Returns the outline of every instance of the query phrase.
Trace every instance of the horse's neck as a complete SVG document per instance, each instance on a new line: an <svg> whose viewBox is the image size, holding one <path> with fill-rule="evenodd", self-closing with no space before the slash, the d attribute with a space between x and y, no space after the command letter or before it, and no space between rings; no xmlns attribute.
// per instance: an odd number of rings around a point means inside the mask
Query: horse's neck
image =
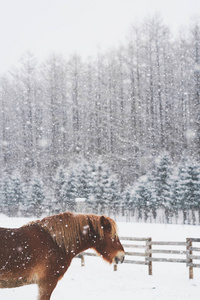
<svg viewBox="0 0 200 300"><path fill-rule="evenodd" d="M93 248L94 246L94 237L92 236L83 236L85 235L82 236L80 241L77 241L76 245L73 245L71 251L71 253L75 256L80 253L90 248Z"/></svg>

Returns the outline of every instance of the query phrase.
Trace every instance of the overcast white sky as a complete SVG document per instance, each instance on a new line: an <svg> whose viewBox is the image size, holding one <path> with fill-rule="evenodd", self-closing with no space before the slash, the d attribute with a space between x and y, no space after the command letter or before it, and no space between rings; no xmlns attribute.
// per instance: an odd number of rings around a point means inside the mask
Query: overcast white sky
<svg viewBox="0 0 200 300"><path fill-rule="evenodd" d="M0 0L0 73L5 72L11 66L16 64L22 56L25 51L29 50L34 53L36 57L43 59L53 52L61 53L66 57L75 52L85 57L92 55L97 52L97 47L105 49L124 41L131 24L137 21L143 20L145 16L154 14L156 12L160 13L163 17L166 24L171 26L174 31L181 26L185 26L189 25L192 18L196 17L199 12L200 19L200 0Z"/></svg>

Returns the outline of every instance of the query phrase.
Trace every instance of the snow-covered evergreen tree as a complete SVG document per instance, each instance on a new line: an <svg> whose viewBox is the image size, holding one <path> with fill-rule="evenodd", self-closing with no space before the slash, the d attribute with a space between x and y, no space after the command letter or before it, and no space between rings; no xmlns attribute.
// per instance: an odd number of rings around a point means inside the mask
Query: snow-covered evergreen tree
<svg viewBox="0 0 200 300"><path fill-rule="evenodd" d="M19 174L19 173L14 172L11 177L13 188L14 197L13 197L12 201L12 205L10 205L10 215L12 216L16 216L20 208L20 205L23 201L23 196L24 198L23 191L23 186L21 178Z"/></svg>
<svg viewBox="0 0 200 300"><path fill-rule="evenodd" d="M67 200L66 196L64 192L64 188L66 184L67 180L67 175L65 171L62 167L59 167L56 173L56 175L54 179L55 189L55 199L53 200L53 204L56 209L57 212L61 211L65 211L66 209L66 204Z"/></svg>
<svg viewBox="0 0 200 300"><path fill-rule="evenodd" d="M69 166L64 172L66 174L64 179L63 175L59 177L61 182L64 184L56 185L57 189L58 188L57 192L62 200L62 203L66 203L67 209L74 210L75 208L75 198L85 198L85 204L89 210L98 213L103 213L107 212L110 213L114 211L117 212L119 209L120 204L119 191L119 183L117 177L112 172L108 166L100 160L95 162L94 161L90 162L80 157L79 156L78 162Z"/></svg>
<svg viewBox="0 0 200 300"><path fill-rule="evenodd" d="M16 202L15 195L14 183L11 177L12 176L8 174L4 174L4 175L1 182L1 205L2 209L1 209L4 214L11 216L13 216L13 207L17 208ZM14 212L17 214L17 211Z"/></svg>
<svg viewBox="0 0 200 300"><path fill-rule="evenodd" d="M185 224L189 210L192 212L192 221L194 225L196 222L195 215L195 211L199 210L200 187L200 164L190 159L186 158L187 159L182 159L182 160L179 166L179 188L178 192L180 193L180 197L181 209L183 213L183 220Z"/></svg>
<svg viewBox="0 0 200 300"><path fill-rule="evenodd" d="M91 200L93 197L93 206L96 213L100 209L100 213L104 213L107 209L108 213L112 212L116 213L119 209L120 205L119 192L119 182L116 176L112 172L108 166L100 160L92 163L92 177L93 181L92 186L90 191L91 195L90 196Z"/></svg>
<svg viewBox="0 0 200 300"><path fill-rule="evenodd" d="M130 186L129 185L121 195L121 200L122 214L123 216L128 214L129 215L128 211L129 213L131 210L133 215L134 213L134 209L131 204L131 193L132 187Z"/></svg>
<svg viewBox="0 0 200 300"><path fill-rule="evenodd" d="M30 212L32 212L36 217L40 217L42 215L44 202L45 196L45 192L43 183L41 179L37 178L33 178L33 179L30 185Z"/></svg>
<svg viewBox="0 0 200 300"><path fill-rule="evenodd" d="M156 160L156 165L154 173L155 188L157 203L157 207L160 208L164 209L167 222L169 222L170 210L170 199L171 189L169 181L172 171L172 164L171 159L167 152L158 157Z"/></svg>
<svg viewBox="0 0 200 300"><path fill-rule="evenodd" d="M157 201L156 189L155 182L154 178L151 173L147 175L147 183L146 183L148 187L150 195L149 204L150 210L154 219L156 219L157 215L157 211L159 203Z"/></svg>
<svg viewBox="0 0 200 300"><path fill-rule="evenodd" d="M182 201L181 199L182 197L180 187L179 166L175 166L172 171L172 173L169 180L169 183L171 187L171 193L170 204L171 210L175 217L176 221L176 224L178 221L178 214L181 209L182 209L182 204L181 206Z"/></svg>
<svg viewBox="0 0 200 300"><path fill-rule="evenodd" d="M106 191L105 195L108 200L108 205L110 211L111 209L112 214L116 215L119 214L121 206L120 192L120 188L119 182L116 176L114 174L112 177L111 175L108 181L107 191Z"/></svg>
<svg viewBox="0 0 200 300"><path fill-rule="evenodd" d="M60 192L60 193L65 204L65 210L67 209L71 211L74 211L75 207L75 200L78 196L78 190L77 179L75 174L72 169L72 171L68 174L67 179L67 180L63 186L61 191Z"/></svg>
<svg viewBox="0 0 200 300"><path fill-rule="evenodd" d="M147 176L142 176L138 182L138 183L135 189L134 190L132 198L132 205L135 205L136 209L137 207L138 217L141 220L144 214L144 220L147 221L151 207L151 190L149 185L149 181Z"/></svg>
<svg viewBox="0 0 200 300"><path fill-rule="evenodd" d="M79 162L73 167L74 173L76 177L77 185L77 197L88 199L89 195L91 192L91 182L92 180L91 175L92 177L91 167L90 163L87 160L83 159L79 159Z"/></svg>
<svg viewBox="0 0 200 300"><path fill-rule="evenodd" d="M92 173L93 183L94 181L93 187L91 191L90 199L93 199L92 207L93 207L95 213L99 213L102 212L103 214L106 204L107 200L105 196L106 182L106 177L103 184L103 178L105 175L104 171L103 166L99 161L92 163Z"/></svg>

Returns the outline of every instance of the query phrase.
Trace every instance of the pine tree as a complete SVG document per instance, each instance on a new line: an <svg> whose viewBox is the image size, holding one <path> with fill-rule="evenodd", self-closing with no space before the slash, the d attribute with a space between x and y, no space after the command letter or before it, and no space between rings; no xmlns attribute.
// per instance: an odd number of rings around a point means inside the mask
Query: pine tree
<svg viewBox="0 0 200 300"><path fill-rule="evenodd" d="M78 197L88 199L89 195L91 191L90 191L91 175L91 166L89 162L87 160L83 159L79 159L79 160L78 164L74 166L74 170L77 182L77 187L78 187L77 191L77 195Z"/></svg>
<svg viewBox="0 0 200 300"><path fill-rule="evenodd" d="M152 195L150 187L148 183L149 183L148 178L147 176L142 176L138 182L137 188L135 190L135 194L136 206L138 211L138 215L139 219L142 219L142 215L144 214L144 218L145 222L147 221L151 208L151 197Z"/></svg>
<svg viewBox="0 0 200 300"><path fill-rule="evenodd" d="M55 198L53 204L56 208L57 213L58 212L61 211L65 211L66 209L66 197L63 191L65 185L67 181L67 177L66 173L62 167L59 167L56 174L54 181L55 185Z"/></svg>
<svg viewBox="0 0 200 300"><path fill-rule="evenodd" d="M32 212L36 217L40 217L42 214L43 210L43 206L45 197L45 193L44 189L43 182L37 178L35 178L31 181L30 188L30 212Z"/></svg>
<svg viewBox="0 0 200 300"><path fill-rule="evenodd" d="M186 158L187 159L182 160L182 161L179 167L179 176L180 180L179 187L179 191L181 195L181 208L183 212L183 220L185 224L187 217L187 212L190 210L192 213L192 221L194 225L196 223L195 212L195 211L199 210L200 185L200 165L196 162Z"/></svg>
<svg viewBox="0 0 200 300"><path fill-rule="evenodd" d="M109 208L114 215L118 214L120 212L121 204L120 197L119 182L116 176L114 174L112 177L111 175L108 181L107 187L107 191L106 191L105 195L108 200L108 204L107 204Z"/></svg>
<svg viewBox="0 0 200 300"><path fill-rule="evenodd" d="M154 219L156 219L157 215L158 204L157 200L156 191L155 182L153 177L152 174L148 174L147 177L147 184L149 191L150 195L150 199L149 202L150 210Z"/></svg>
<svg viewBox="0 0 200 300"><path fill-rule="evenodd" d="M13 188L13 190L14 196L12 200L12 204L10 208L10 215L12 216L16 216L19 210L20 206L20 204L23 200L24 194L23 196L23 191L21 179L20 175L17 173L13 173L11 177Z"/></svg>
<svg viewBox="0 0 200 300"><path fill-rule="evenodd" d="M104 209L103 189L102 182L102 166L98 163L94 165L95 169L93 169L94 186L93 186L94 204L93 206L94 208L95 213L100 213L100 209L102 212Z"/></svg>
<svg viewBox="0 0 200 300"><path fill-rule="evenodd" d="M74 211L75 209L75 200L78 196L78 192L77 179L73 171L71 171L68 175L66 182L63 186L61 191L60 192L61 196L62 194L62 198L65 203L67 209L71 211Z"/></svg>
<svg viewBox="0 0 200 300"><path fill-rule="evenodd" d="M132 208L131 203L131 190L132 190L131 186L128 186L121 195L122 199L122 216L126 215L127 217L127 213L131 211L132 211L133 214L134 212L134 208Z"/></svg>
<svg viewBox="0 0 200 300"><path fill-rule="evenodd" d="M174 167L172 173L170 177L171 193L170 205L172 213L175 215L176 223L178 222L178 214L181 209L181 197L182 197L180 189L180 182L179 171L179 167L175 166L177 167Z"/></svg>
<svg viewBox="0 0 200 300"><path fill-rule="evenodd" d="M200 170L199 165L195 164L191 164L188 168L188 173L190 177L189 176L188 188L190 192L189 201L189 206L192 212L192 220L193 224L197 224L196 223L195 211L197 211L199 203L200 191L200 181L199 183L200 175Z"/></svg>
<svg viewBox="0 0 200 300"><path fill-rule="evenodd" d="M96 213L101 212L99 213L104 213L108 209L109 212L116 213L119 211L120 202L119 204L119 183L117 178L112 172L108 166L100 160L96 162L92 163L91 167L92 171L91 176L93 182L92 183L90 191L90 199L93 199L93 207Z"/></svg>
<svg viewBox="0 0 200 300"><path fill-rule="evenodd" d="M2 212L7 215L10 216L12 216L12 208L13 204L15 207L15 198L13 182L10 175L8 174L4 174L2 182Z"/></svg>
<svg viewBox="0 0 200 300"><path fill-rule="evenodd" d="M20 215L24 217L31 216L33 215L32 210L33 212L33 208L31 204L30 206L31 202L30 195L30 191L29 182L23 182L22 185L23 197L20 202L19 211L20 209Z"/></svg>
<svg viewBox="0 0 200 300"><path fill-rule="evenodd" d="M155 185L156 195L158 208L160 208L164 209L167 222L168 223L169 222L170 210L170 202L169 204L170 198L170 190L171 188L169 184L169 179L171 175L172 169L172 165L171 160L168 154L164 152L156 161L156 166L154 175Z"/></svg>

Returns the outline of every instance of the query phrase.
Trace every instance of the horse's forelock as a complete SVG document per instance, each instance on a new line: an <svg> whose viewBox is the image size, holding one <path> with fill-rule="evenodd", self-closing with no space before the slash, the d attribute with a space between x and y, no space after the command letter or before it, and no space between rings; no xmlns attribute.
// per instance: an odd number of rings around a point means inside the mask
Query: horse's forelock
<svg viewBox="0 0 200 300"><path fill-rule="evenodd" d="M101 223L101 217L97 215L92 214L87 216L88 219L90 223L91 221L92 227L93 227L95 232L101 237L99 238L103 238L104 234L104 229ZM114 220L108 217L104 216L109 222L111 227L111 231L110 233L112 238L114 238L117 233L117 226Z"/></svg>
<svg viewBox="0 0 200 300"><path fill-rule="evenodd" d="M111 235L113 239L118 233L117 225L115 221L112 219L108 217L107 218L109 221L111 225Z"/></svg>

